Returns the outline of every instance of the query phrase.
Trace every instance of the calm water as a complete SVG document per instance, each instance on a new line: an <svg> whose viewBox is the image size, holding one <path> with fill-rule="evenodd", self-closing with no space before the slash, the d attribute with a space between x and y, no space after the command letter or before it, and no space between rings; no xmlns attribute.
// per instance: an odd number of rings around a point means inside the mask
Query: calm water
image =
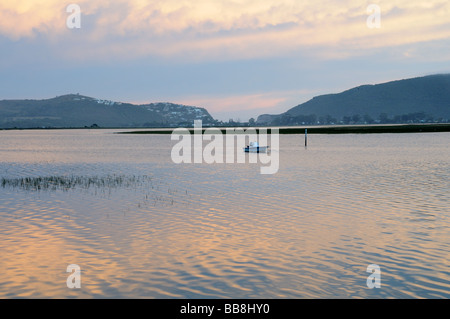
<svg viewBox="0 0 450 319"><path fill-rule="evenodd" d="M119 135L107 130L62 130L58 131L0 131L0 176L5 183L0 188L0 298L50 298L410 298L450 298L450 134L310 135L308 149L303 146L303 135L280 135L279 166L277 175L260 175L261 164L173 164L169 155L174 144L169 135ZM68 289L66 267L75 263L81 267L81 289ZM377 264L381 270L381 288L369 289L366 284L367 266ZM66 181L77 180L69 187L52 184L49 179L53 176ZM22 178L28 178L42 187L26 186L16 183ZM47 181L50 187L43 187L42 180Z"/></svg>

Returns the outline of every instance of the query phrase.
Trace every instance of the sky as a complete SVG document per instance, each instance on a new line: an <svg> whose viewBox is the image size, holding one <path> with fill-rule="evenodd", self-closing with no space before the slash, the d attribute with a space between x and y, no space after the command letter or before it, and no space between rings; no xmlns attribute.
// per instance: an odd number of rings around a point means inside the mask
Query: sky
<svg viewBox="0 0 450 319"><path fill-rule="evenodd" d="M43 99L71 93L77 93L96 98L140 104L155 102L170 102L206 108L214 118L225 121L231 119L244 121L262 114L279 114L318 95L341 92L359 85L372 84L438 73L450 73L450 0L369 0L312 1L292 0L94 0L0 0L0 99Z"/></svg>

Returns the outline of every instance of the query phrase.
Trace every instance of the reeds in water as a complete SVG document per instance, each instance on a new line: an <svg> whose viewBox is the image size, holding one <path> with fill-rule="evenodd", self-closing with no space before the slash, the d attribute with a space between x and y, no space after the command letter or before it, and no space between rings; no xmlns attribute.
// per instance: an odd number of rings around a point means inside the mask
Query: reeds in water
<svg viewBox="0 0 450 319"><path fill-rule="evenodd" d="M179 202L185 202L188 197L188 190L180 192L172 186L168 186L159 179L154 180L152 177L145 175L118 175L96 176L45 176L33 177L11 178L0 178L0 187L32 192L49 191L61 191L65 192L78 190L83 193L110 198L111 194L114 189L119 190L125 189L139 195L137 198L143 196L141 201L138 198L137 207L140 209L153 204L153 206L173 206L177 200ZM168 187L166 192L165 190L166 185ZM135 198L135 194L130 198Z"/></svg>
<svg viewBox="0 0 450 319"><path fill-rule="evenodd" d="M123 175L109 175L105 176L54 176L34 177L12 178L2 178L0 183L3 188L19 188L25 190L35 191L44 190L67 190L79 188L83 189L98 188L103 188L110 189L122 187L129 187L138 186L151 181L151 177L145 175L143 176L137 176L133 175L129 176Z"/></svg>

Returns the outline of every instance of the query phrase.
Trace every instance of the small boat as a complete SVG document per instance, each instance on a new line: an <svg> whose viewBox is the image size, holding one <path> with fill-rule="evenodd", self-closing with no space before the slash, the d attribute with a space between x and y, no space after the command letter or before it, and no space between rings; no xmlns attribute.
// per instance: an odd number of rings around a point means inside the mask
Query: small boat
<svg viewBox="0 0 450 319"><path fill-rule="evenodd" d="M244 148L244 152L248 152L263 153L267 152L267 151L269 148L269 146L259 146L257 142L250 142L250 145L249 145Z"/></svg>

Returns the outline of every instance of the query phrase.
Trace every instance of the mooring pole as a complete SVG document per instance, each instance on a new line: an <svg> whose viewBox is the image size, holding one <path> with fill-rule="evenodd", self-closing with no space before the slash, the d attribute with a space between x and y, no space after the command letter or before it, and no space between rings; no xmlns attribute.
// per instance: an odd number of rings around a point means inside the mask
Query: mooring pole
<svg viewBox="0 0 450 319"><path fill-rule="evenodd" d="M307 129L305 129L305 147L307 147Z"/></svg>

